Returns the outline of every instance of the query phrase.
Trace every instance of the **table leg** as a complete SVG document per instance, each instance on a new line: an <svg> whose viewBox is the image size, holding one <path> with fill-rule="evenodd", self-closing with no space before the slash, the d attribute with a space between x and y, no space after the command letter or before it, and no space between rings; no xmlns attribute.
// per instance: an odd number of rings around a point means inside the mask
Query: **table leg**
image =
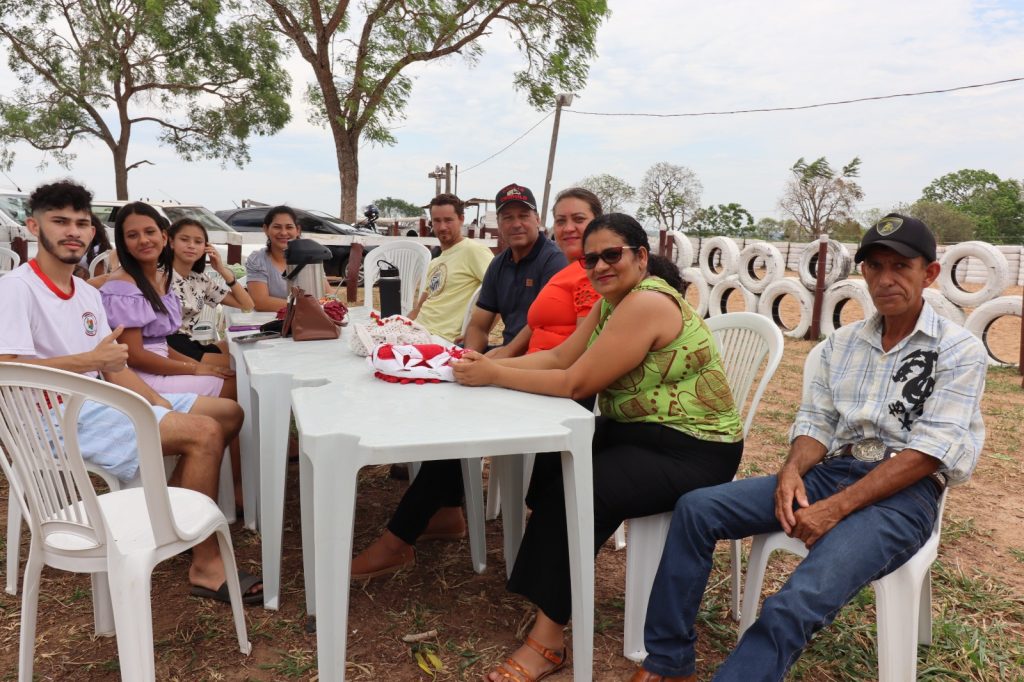
<svg viewBox="0 0 1024 682"><path fill-rule="evenodd" d="M502 503L501 507L506 575L510 576L523 536L525 525L525 511L523 502L525 495L523 469L525 456L521 454L496 457L491 458L492 474L498 476L499 493Z"/></svg>
<svg viewBox="0 0 1024 682"><path fill-rule="evenodd" d="M482 482L482 459L473 457L461 459L461 469L463 478L466 503L466 512L472 564L476 573L481 574L486 570L487 559Z"/></svg>
<svg viewBox="0 0 1024 682"><path fill-rule="evenodd" d="M261 378L260 385L255 387L257 398L260 463L260 517L264 603L265 608L275 610L279 608L285 479L287 468L287 446L290 411L290 378L284 375L267 375Z"/></svg>
<svg viewBox="0 0 1024 682"><path fill-rule="evenodd" d="M238 401L245 417L239 437L241 460L241 472L244 501L244 527L250 530L257 530L259 490L259 461L254 426L255 418L254 406L251 399L249 375L241 349L237 352L232 349L231 355L236 375Z"/></svg>
<svg viewBox="0 0 1024 682"><path fill-rule="evenodd" d="M306 453L312 455L313 514L319 519L314 528L315 560L315 586L317 601L317 656L320 682L344 681L345 675L353 526L358 468L348 456L350 448L331 446L328 452L316 451Z"/></svg>
<svg viewBox="0 0 1024 682"><path fill-rule="evenodd" d="M306 608L307 616L316 616L315 563L315 526L313 478L313 467L310 459L305 453L304 443L300 431L300 460L299 464L300 474L300 493L301 527L303 554L304 585L306 597Z"/></svg>
<svg viewBox="0 0 1024 682"><path fill-rule="evenodd" d="M587 434L585 443L576 438L574 450L563 452L561 456L566 504L566 514L569 545L572 603L573 655L574 681L590 682L592 678L594 613L594 524L591 446L591 434Z"/></svg>

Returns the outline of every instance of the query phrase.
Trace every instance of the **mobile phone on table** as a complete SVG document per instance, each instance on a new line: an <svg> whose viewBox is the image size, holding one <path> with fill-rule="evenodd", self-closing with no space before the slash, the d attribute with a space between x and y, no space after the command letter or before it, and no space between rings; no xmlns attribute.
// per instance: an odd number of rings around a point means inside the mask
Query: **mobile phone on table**
<svg viewBox="0 0 1024 682"><path fill-rule="evenodd" d="M272 332L268 331L266 332L259 332L251 334L243 335L233 338L235 342L244 344L253 343L261 340L279 338L281 336L279 332Z"/></svg>

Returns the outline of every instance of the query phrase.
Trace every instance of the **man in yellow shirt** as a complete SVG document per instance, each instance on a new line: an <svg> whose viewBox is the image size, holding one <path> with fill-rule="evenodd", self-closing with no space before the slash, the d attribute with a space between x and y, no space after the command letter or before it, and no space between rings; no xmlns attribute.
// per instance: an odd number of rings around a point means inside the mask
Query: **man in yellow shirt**
<svg viewBox="0 0 1024 682"><path fill-rule="evenodd" d="M426 289L409 316L419 322L433 334L452 341L461 335L463 322L471 297L481 284L485 273L493 257L489 248L474 240L463 238L464 208L463 202L453 194L443 192L430 201L430 213L434 233L440 243L442 253L432 261L428 269Z"/></svg>

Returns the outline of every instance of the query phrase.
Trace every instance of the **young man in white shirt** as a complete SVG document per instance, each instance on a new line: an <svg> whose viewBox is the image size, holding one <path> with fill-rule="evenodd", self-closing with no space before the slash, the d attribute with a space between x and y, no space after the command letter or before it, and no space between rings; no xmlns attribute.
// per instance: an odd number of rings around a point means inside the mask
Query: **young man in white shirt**
<svg viewBox="0 0 1024 682"><path fill-rule="evenodd" d="M92 195L84 188L68 180L38 187L30 198L26 227L38 238L38 256L0 279L0 354L0 361L34 364L98 377L133 391L149 402L157 416L164 455L181 455L169 484L201 492L216 500L223 447L238 433L244 416L235 401L184 394L162 396L154 391L126 366L128 349L117 341L122 327L110 331L99 293L72 273L94 235L90 209ZM84 457L124 480L134 478L138 468L134 431L126 417L115 409L88 402L79 419L79 442ZM194 547L189 579L195 595L227 601L227 592L224 569L216 540L212 537ZM262 581L256 576L243 576L242 588L247 604L262 601Z"/></svg>

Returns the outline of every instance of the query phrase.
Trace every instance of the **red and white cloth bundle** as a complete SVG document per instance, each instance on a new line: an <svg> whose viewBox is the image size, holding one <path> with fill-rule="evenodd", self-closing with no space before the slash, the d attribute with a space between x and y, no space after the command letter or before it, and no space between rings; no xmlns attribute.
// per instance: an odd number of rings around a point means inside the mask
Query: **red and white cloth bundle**
<svg viewBox="0 0 1024 682"><path fill-rule="evenodd" d="M454 381L454 375L450 364L452 360L460 359L465 351L457 346L446 346L439 344L382 344L374 348L368 359L376 377L382 380L394 383L434 383L444 381Z"/></svg>

